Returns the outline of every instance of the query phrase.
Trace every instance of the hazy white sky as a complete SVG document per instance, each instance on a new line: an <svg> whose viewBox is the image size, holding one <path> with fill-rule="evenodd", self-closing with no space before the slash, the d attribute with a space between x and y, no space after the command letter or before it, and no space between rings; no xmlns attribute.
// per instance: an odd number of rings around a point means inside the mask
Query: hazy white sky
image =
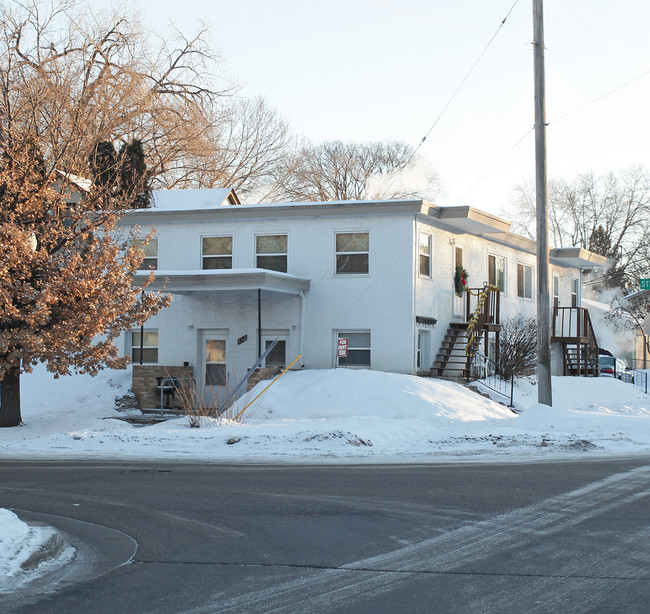
<svg viewBox="0 0 650 614"><path fill-rule="evenodd" d="M347 141L399 139L416 146L431 127L516 0L275 0L134 0L141 7L144 21L158 29L171 19L184 31L193 31L200 20L210 25L213 39L224 60L224 68L245 84L241 95L261 95L290 122L295 132L316 141L338 139ZM650 6L645 0L545 0L545 16L549 176L571 177L582 170L608 171L635 164L648 164L650 76L650 56L647 49ZM520 0L475 69L419 151L439 173L445 192L438 204L466 204L506 215L514 184L534 175L532 0ZM575 112L570 112L638 77L636 81Z"/></svg>

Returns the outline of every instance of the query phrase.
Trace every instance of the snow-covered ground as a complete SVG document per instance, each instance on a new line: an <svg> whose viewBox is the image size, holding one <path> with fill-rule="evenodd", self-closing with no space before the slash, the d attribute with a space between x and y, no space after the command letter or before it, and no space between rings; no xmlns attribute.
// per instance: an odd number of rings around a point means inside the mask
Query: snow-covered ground
<svg viewBox="0 0 650 614"><path fill-rule="evenodd" d="M21 378L23 426L0 430L0 458L95 458L246 461L253 460L340 462L433 461L452 458L475 460L532 459L650 453L650 397L613 378L553 378L553 408L536 403L537 392L533 381L519 380L515 392L515 411L450 382L366 370L319 370L288 373L272 385L243 413L242 420L201 418L199 428L192 427L186 416L150 426L135 426L119 419L130 414L115 409L115 400L129 391L131 371L104 371L98 377L76 376L54 380L42 367ZM0 592L14 589L72 557L70 549L60 550L54 560L33 567L33 557L53 536L53 529L26 525L10 511L0 509ZM230 417L240 411L270 384L263 381L229 412Z"/></svg>
<svg viewBox="0 0 650 614"><path fill-rule="evenodd" d="M329 462L432 461L449 457L479 459L526 456L536 458L580 453L601 454L633 454L650 452L650 397L613 378L553 378L553 408L536 404L537 388L532 381L519 380L515 392L516 414L503 405L477 395L456 383L374 371L341 369L292 372L281 377L244 412L241 423L226 419L201 419L201 428L192 428L185 416L150 426L135 426L117 418L128 415L115 410L115 399L129 391L130 371L105 371L95 378L88 376L63 377L55 381L42 367L21 377L23 426L0 430L0 458L102 458L159 459L324 461ZM263 381L236 406L237 412L269 384Z"/></svg>
<svg viewBox="0 0 650 614"><path fill-rule="evenodd" d="M75 551L57 538L57 532L51 527L29 525L21 520L11 511L4 509L0 509L0 593L9 592L50 571L63 565L73 557Z"/></svg>

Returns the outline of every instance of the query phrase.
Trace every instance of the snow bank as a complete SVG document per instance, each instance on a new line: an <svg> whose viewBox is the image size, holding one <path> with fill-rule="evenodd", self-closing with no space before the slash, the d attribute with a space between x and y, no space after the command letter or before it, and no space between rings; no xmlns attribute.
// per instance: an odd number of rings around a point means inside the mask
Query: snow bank
<svg viewBox="0 0 650 614"><path fill-rule="evenodd" d="M61 539L57 539L57 531L51 527L31 526L19 519L17 515L8 510L0 508L0 593L11 591L54 568L66 563L73 556L74 552L72 548L66 546Z"/></svg>

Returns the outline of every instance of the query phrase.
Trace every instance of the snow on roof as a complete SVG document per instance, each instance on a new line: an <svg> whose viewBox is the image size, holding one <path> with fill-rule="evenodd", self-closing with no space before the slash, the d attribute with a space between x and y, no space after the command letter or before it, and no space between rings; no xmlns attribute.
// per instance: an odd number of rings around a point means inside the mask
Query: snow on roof
<svg viewBox="0 0 650 614"><path fill-rule="evenodd" d="M83 191L87 192L91 190L92 184L92 180L71 173L67 173L58 169L54 171L64 178L69 182L75 186Z"/></svg>
<svg viewBox="0 0 650 614"><path fill-rule="evenodd" d="M187 189L155 190L153 193L152 204L152 208L156 209L175 210L191 210L213 208L223 206L228 206L234 204L228 199L234 193L232 189L228 188L220 188L218 189ZM235 201L238 201L235 195Z"/></svg>

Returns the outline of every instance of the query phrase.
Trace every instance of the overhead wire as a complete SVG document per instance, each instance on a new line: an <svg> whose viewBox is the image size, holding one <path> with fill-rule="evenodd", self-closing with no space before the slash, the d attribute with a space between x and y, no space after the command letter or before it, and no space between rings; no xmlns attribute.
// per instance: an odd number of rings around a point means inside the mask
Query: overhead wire
<svg viewBox="0 0 650 614"><path fill-rule="evenodd" d="M439 122L470 76L493 42L517 4L520 0L515 0L511 7L475 61L457 87L443 108L431 126L412 153L404 165L402 165L382 194L383 199L394 183L403 171L412 161L428 137Z"/></svg>
<svg viewBox="0 0 650 614"><path fill-rule="evenodd" d="M491 166L463 195L456 200L455 205L456 205L468 195L480 183L498 166L534 131L534 125L504 154L499 159L496 163Z"/></svg>
<svg viewBox="0 0 650 614"><path fill-rule="evenodd" d="M551 121L547 122L547 125L557 122L585 108L627 86L645 77L650 74L650 69L640 75L608 91L560 116Z"/></svg>

